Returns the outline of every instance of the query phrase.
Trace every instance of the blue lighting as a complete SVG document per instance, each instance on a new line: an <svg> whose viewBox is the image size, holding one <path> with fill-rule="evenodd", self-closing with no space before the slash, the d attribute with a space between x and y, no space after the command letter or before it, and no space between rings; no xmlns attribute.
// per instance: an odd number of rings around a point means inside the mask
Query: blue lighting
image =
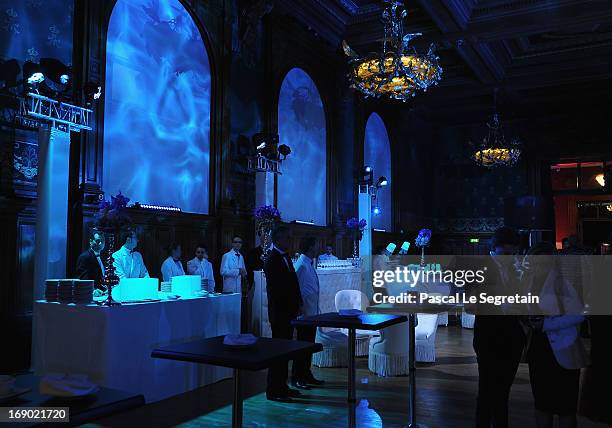
<svg viewBox="0 0 612 428"><path fill-rule="evenodd" d="M372 211L373 215L377 216L381 214L382 211L380 207L376 206L375 205L372 209Z"/></svg>
<svg viewBox="0 0 612 428"><path fill-rule="evenodd" d="M373 171L375 177L391 177L391 157L389 140L386 128L384 122L378 114L372 113L369 118L366 125L364 149L364 163L372 167ZM378 190L375 202L377 206L373 208L372 228L391 230L391 214L392 210L391 205L391 190L386 184L377 183L383 187ZM378 209L378 213L373 210Z"/></svg>
<svg viewBox="0 0 612 428"><path fill-rule="evenodd" d="M292 153L282 164L283 173L278 179L278 208L281 212L284 221L298 220L326 226L326 129L324 108L318 91L314 82L303 70L294 67L286 76L281 87L278 111L278 124L280 143L291 147Z"/></svg>
<svg viewBox="0 0 612 428"><path fill-rule="evenodd" d="M45 80L43 73L39 72L33 74L27 78L27 83L30 84L35 84L40 83Z"/></svg>
<svg viewBox="0 0 612 428"><path fill-rule="evenodd" d="M199 30L179 0L118 0L113 10L108 32L105 98L104 147L104 166L103 187L106 193L115 194L120 191L131 199L154 205L179 207L186 212L209 213L209 176L211 80L208 56Z"/></svg>

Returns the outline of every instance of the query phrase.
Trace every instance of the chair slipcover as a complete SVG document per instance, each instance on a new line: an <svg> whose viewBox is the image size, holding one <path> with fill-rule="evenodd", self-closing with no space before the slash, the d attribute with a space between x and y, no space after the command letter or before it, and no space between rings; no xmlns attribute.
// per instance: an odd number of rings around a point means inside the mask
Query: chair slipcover
<svg viewBox="0 0 612 428"><path fill-rule="evenodd" d="M365 312L367 307L369 306L369 301L366 295L362 292L358 290L342 290L335 294L335 303L336 311L340 311L342 309L358 309ZM368 356L368 346L371 338L378 335L377 331L357 330L356 333L356 356ZM343 334L348 335L348 329L342 329L340 330Z"/></svg>

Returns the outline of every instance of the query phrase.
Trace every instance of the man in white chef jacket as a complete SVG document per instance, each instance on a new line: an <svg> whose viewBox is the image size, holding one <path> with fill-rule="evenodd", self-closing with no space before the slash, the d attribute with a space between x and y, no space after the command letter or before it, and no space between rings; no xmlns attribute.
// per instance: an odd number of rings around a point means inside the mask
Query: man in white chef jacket
<svg viewBox="0 0 612 428"><path fill-rule="evenodd" d="M314 262L317 253L316 248L316 238L312 237L306 237L301 240L299 249L301 254L295 265L295 269L298 280L301 295L303 303L301 310L302 315L307 316L316 315L320 313L319 308L319 281ZM297 388L302 389L309 389L309 385L322 385L324 381L319 380L314 377L311 371L311 354L301 358L295 359L292 368L292 385ZM316 327L299 327L297 330L297 340L315 343Z"/></svg>
<svg viewBox="0 0 612 428"><path fill-rule="evenodd" d="M199 275L202 279L202 289L212 292L215 292L215 283L212 264L208 260L208 250L205 244L199 244L196 248L195 253L195 257L187 262L187 270L189 275Z"/></svg>
<svg viewBox="0 0 612 428"><path fill-rule="evenodd" d="M223 280L223 291L228 292L241 293L242 278L246 278L247 272L245 266L244 258L240 252L243 242L242 238L238 236L234 236L232 239L232 249L223 255L220 270Z"/></svg>
<svg viewBox="0 0 612 428"><path fill-rule="evenodd" d="M169 245L168 250L169 255L167 259L162 263L161 269L163 281L167 282L171 281L173 277L178 276L184 276L185 274L182 264L180 260L182 252L181 245L175 242Z"/></svg>
<svg viewBox="0 0 612 428"><path fill-rule="evenodd" d="M137 251L135 249L138 243L138 238L136 232L133 230L129 230L121 234L121 241L123 245L119 250L112 254L115 273L120 279L125 278L149 278L149 274L146 268L141 254Z"/></svg>

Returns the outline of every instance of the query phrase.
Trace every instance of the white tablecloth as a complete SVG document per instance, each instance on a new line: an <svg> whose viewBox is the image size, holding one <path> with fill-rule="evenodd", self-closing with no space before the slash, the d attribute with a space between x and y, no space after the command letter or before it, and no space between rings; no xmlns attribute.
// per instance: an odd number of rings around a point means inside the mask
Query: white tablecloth
<svg viewBox="0 0 612 428"><path fill-rule="evenodd" d="M103 386L144 395L147 402L157 401L232 376L231 370L219 367L151 358L150 354L154 348L202 338L240 332L240 314L241 296L237 294L209 297L126 305L114 307L102 307L95 305L68 305L56 303L35 302L33 324L33 368L39 376L52 372L87 374L93 382Z"/></svg>
<svg viewBox="0 0 612 428"><path fill-rule="evenodd" d="M338 291L350 289L353 290L360 290L361 284L361 272L359 268L348 268L346 269L317 269L317 273L319 278L319 309L321 313L335 312L335 296ZM263 337L271 337L271 330L268 318L268 307L265 274L261 271L254 271L254 278L255 286L252 312L251 327L254 333Z"/></svg>

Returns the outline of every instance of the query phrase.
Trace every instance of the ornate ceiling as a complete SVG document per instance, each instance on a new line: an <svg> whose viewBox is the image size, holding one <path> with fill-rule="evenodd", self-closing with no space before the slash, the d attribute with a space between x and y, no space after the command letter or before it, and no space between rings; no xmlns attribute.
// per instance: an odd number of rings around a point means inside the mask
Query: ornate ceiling
<svg viewBox="0 0 612 428"><path fill-rule="evenodd" d="M506 109L510 115L548 115L599 103L607 106L612 90L612 0L404 0L408 10L407 31L424 33L414 44L424 50L431 41L436 42L444 73L441 84L424 96L417 97L411 107L434 112L439 119L457 117L458 110L475 118L491 110L493 88L499 87L501 92L500 109L503 114ZM346 39L351 47L359 52L377 49L382 30L380 20L381 2L374 0L285 0L280 8L290 13L334 46L340 47L341 40Z"/></svg>

